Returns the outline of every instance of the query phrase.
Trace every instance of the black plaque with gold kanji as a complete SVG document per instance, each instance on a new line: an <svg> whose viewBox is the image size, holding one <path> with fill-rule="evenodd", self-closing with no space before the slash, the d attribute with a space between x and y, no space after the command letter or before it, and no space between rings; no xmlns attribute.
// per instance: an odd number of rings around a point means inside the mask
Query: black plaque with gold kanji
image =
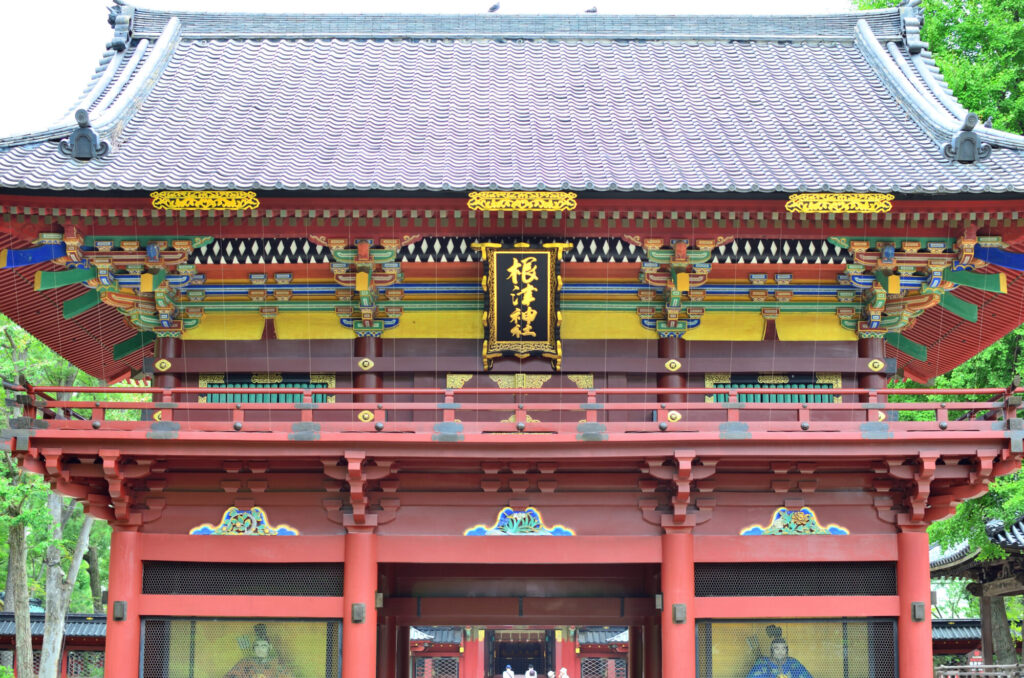
<svg viewBox="0 0 1024 678"><path fill-rule="evenodd" d="M485 362L494 357L509 356L523 357L540 356L556 360L560 359L557 304L559 249L502 248L486 249L487 274L486 281L488 301L487 322L487 339L484 351Z"/></svg>

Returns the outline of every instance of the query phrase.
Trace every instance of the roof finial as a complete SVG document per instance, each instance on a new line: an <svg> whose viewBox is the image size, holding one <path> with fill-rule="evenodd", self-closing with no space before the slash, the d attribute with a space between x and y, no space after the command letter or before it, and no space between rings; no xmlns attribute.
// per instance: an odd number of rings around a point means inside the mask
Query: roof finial
<svg viewBox="0 0 1024 678"><path fill-rule="evenodd" d="M122 51L126 48L131 32L131 24L134 13L134 8L130 7L125 7L123 0L114 0L114 6L108 7L108 22L115 30L114 38L106 45L107 49L112 49L116 51Z"/></svg>
<svg viewBox="0 0 1024 678"><path fill-rule="evenodd" d="M110 150L109 144L105 141L100 141L96 132L92 129L88 114L85 109L79 109L75 114L75 118L79 125L79 129L73 131L69 138L60 142L59 149L63 154L78 160L89 160L105 156Z"/></svg>
<svg viewBox="0 0 1024 678"><path fill-rule="evenodd" d="M949 158L961 163L973 163L979 160L987 158L991 153L991 146L981 141L974 129L979 124L979 117L973 113L968 113L963 119L960 131L954 134L952 141L943 147L944 154Z"/></svg>
<svg viewBox="0 0 1024 678"><path fill-rule="evenodd" d="M920 33L922 23L923 13L920 8L921 0L902 0L900 4L900 15L903 22L903 31L908 51L912 54L918 54L928 46L921 40Z"/></svg>

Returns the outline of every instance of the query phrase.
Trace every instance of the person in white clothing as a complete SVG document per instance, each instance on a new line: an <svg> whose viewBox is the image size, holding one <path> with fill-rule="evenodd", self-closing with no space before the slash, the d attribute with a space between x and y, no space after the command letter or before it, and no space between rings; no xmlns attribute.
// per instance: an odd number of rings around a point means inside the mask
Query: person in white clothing
<svg viewBox="0 0 1024 678"><path fill-rule="evenodd" d="M511 665L506 665L505 669L502 675L502 678L515 678L515 675L512 669Z"/></svg>
<svg viewBox="0 0 1024 678"><path fill-rule="evenodd" d="M556 678L555 673L553 670L549 670L547 673L547 677L550 678Z"/></svg>
<svg viewBox="0 0 1024 678"><path fill-rule="evenodd" d="M529 664L527 670L524 674L525 678L537 678L537 673L534 668L532 664Z"/></svg>
<svg viewBox="0 0 1024 678"><path fill-rule="evenodd" d="M567 669L564 667L562 667L558 676L558 678L570 678Z"/></svg>

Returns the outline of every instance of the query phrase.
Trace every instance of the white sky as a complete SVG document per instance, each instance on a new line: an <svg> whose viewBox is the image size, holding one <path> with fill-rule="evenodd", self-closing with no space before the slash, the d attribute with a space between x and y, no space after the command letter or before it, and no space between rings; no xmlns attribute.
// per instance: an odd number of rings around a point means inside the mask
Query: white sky
<svg viewBox="0 0 1024 678"><path fill-rule="evenodd" d="M61 117L85 87L112 32L106 20L108 0L58 0L36 4L27 0L0 0L0 133L2 137L42 128ZM501 0L501 13L579 13L596 4L600 13L677 14L793 14L847 11L851 3L847 0L701 0ZM218 11L343 13L347 12L484 13L495 0L375 0L371 3L335 0L139 0L138 5L158 9L173 9L212 12Z"/></svg>

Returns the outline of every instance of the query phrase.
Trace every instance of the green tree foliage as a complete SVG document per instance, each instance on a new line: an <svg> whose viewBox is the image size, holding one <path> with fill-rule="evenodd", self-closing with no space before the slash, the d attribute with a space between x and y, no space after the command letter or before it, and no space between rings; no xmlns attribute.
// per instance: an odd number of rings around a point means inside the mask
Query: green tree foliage
<svg viewBox="0 0 1024 678"><path fill-rule="evenodd" d="M991 116L995 128L1024 134L1024 17L1024 0L923 0L922 7L924 14L922 37L928 43L949 85L964 107L977 114L983 120ZM861 10L895 6L899 0L861 0L855 3Z"/></svg>

